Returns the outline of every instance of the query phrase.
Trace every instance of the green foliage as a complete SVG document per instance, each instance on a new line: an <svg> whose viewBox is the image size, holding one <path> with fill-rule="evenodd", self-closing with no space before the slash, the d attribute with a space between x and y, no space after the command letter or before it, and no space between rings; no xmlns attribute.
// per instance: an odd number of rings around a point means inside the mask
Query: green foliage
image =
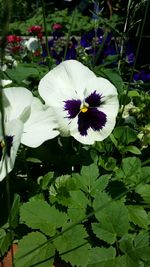
<svg viewBox="0 0 150 267"><path fill-rule="evenodd" d="M17 252L15 255L15 266L18 267L22 266L23 267L28 267L33 266L37 264L41 267L45 267L49 266L53 264L53 259L55 250L53 245L48 243L48 242L45 236L39 232L32 232L22 238L19 243L19 247Z"/></svg>
<svg viewBox="0 0 150 267"><path fill-rule="evenodd" d="M147 229L148 229L148 226L150 222L149 223L148 215L144 209L143 207L137 206L130 206L129 204L128 208L129 216L129 220L132 221L132 222L140 227Z"/></svg>
<svg viewBox="0 0 150 267"><path fill-rule="evenodd" d="M48 34L50 34L51 36L52 31L52 27L55 23L59 23L62 24L64 33L70 29L70 27L72 19L72 15L70 16L68 12L68 9L60 10L55 9L55 11L49 10L49 11L46 17L47 26ZM35 25L39 25L43 26L43 22L42 9L38 8L35 15L32 16L25 21L19 22L21 21L16 21L10 24L10 32L19 34L24 35L28 35L28 31L27 31L29 27ZM91 19L87 16L82 16L80 12L77 9L74 17L74 21L71 30L72 34L75 34L90 30L93 26L91 22Z"/></svg>
<svg viewBox="0 0 150 267"><path fill-rule="evenodd" d="M117 237L121 237L127 233L129 228L128 212L127 209L122 201L117 201L115 202L109 198L106 194L102 193L104 194L97 194L94 201L93 206L94 204L95 215L98 221L98 223L94 223L93 226L93 230L97 237L109 243L109 244L113 244L117 239ZM100 209L100 211L97 210Z"/></svg>
<svg viewBox="0 0 150 267"><path fill-rule="evenodd" d="M66 232L65 231L66 228L70 227L71 224L67 224L63 229L64 233L62 233L62 235L58 237L54 240L54 244L61 256L61 258L67 262L69 262L74 266L85 266L87 265L90 254L90 246L88 242L89 241L86 241L87 234L83 226L81 225L74 225L71 229Z"/></svg>
<svg viewBox="0 0 150 267"><path fill-rule="evenodd" d="M102 267L106 266L104 267L110 266L110 263L111 265L113 261L111 260L115 259L115 249L112 247L106 248L100 247L102 248L96 247L91 249L91 254L89 262L87 266L88 267Z"/></svg>
<svg viewBox="0 0 150 267"><path fill-rule="evenodd" d="M42 231L45 234L49 236L53 236L56 232L56 228L58 228L62 226L66 221L67 220L67 216L63 213L58 211L54 206L52 207L51 207L43 200L38 200L34 201L31 200L30 202L26 203L23 204L20 210L21 221L26 223L27 225L33 229L38 229Z"/></svg>
<svg viewBox="0 0 150 267"><path fill-rule="evenodd" d="M6 232L3 228L0 228L0 257L4 256L6 252L7 252L9 247L10 247L11 243L12 239L11 241L11 234L10 232Z"/></svg>

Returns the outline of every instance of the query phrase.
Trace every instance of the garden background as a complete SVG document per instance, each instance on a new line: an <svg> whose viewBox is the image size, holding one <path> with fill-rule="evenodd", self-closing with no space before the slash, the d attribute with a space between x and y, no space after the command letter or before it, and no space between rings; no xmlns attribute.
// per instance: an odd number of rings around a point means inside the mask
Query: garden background
<svg viewBox="0 0 150 267"><path fill-rule="evenodd" d="M34 1L8 0L0 0L0 17L1 21L0 34L0 76L1 80L0 107L0 242L0 266L25 267L37 266L42 267L111 267L150 267L150 162L149 154L150 140L150 96L149 92L150 84L150 0L130 0L126 1L112 0L78 0L62 1L38 0ZM105 78L102 91L105 95L105 81L116 91L117 99L115 103L119 103L118 112L112 110L112 116L115 120L115 124L111 131L105 138L101 138L101 130L105 125L99 126L90 121L91 117L85 117L88 121L85 132L78 127L81 139L69 128L68 136L62 135L60 124L51 127L51 137L47 137L47 125L45 121L50 119L44 114L49 114L50 103L58 100L55 94L50 95L51 102L41 94L43 85L48 90L50 82L44 85L45 77L48 72L52 80L54 75L54 86L53 91L57 90L58 81L64 82L61 73L61 66L65 66L63 62L67 62L72 83L86 83L85 79L77 81L80 76L80 68L88 67L89 76ZM74 119L75 115L79 116L78 123L83 120L79 114L87 114L91 101L95 101L101 105L101 94L97 94L96 90L84 99L90 104L84 103L77 115L71 110L68 116L70 120ZM20 93L19 104L17 102L17 91L26 92L37 102L37 110L33 108L32 103L24 107L24 95ZM61 114L57 105L53 116L56 122L67 118L58 119ZM15 141L15 135L20 122L23 128L20 137ZM64 100L65 106L63 111L69 110L71 102ZM17 109L22 109L15 122L9 119L18 113ZM79 70L72 70L72 64L79 64ZM34 121L37 126L33 131L29 124ZM86 135L91 139L91 143L82 137ZM93 135L94 130L99 133L99 137ZM59 97L64 95L61 87ZM38 132L42 134L37 142ZM12 91L15 99L8 94ZM109 98L110 104L113 97L113 93ZM10 262L6 264L8 257L8 250ZM55 73L51 70L60 70Z"/></svg>

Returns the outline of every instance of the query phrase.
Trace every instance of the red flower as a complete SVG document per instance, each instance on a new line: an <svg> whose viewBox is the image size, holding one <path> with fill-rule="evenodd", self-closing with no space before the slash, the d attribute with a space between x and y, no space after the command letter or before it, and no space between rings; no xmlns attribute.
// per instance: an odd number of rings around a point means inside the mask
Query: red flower
<svg viewBox="0 0 150 267"><path fill-rule="evenodd" d="M28 32L33 34L34 35L39 35L37 34L41 33L42 29L42 27L38 25L34 25L36 26L31 26L28 30Z"/></svg>
<svg viewBox="0 0 150 267"><path fill-rule="evenodd" d="M61 30L62 29L62 25L59 23L55 23L52 28L54 29L52 30Z"/></svg>
<svg viewBox="0 0 150 267"><path fill-rule="evenodd" d="M14 35L8 35L7 38L7 42L10 43L18 43L22 41L22 38L18 36Z"/></svg>

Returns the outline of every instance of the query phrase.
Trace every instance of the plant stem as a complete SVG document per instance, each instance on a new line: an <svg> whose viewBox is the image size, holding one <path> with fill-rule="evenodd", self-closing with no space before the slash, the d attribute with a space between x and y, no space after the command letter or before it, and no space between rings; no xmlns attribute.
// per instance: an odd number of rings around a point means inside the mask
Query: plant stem
<svg viewBox="0 0 150 267"><path fill-rule="evenodd" d="M45 37L46 47L48 58L48 65L49 71L51 69L50 64L50 58L51 58L49 50L48 41L47 25L46 22L45 7L45 5L44 0L41 0L42 4L42 8L43 20L44 27Z"/></svg>
<svg viewBox="0 0 150 267"><path fill-rule="evenodd" d="M126 101L128 94L130 86L132 82L134 70L136 65L138 56L140 49L141 42L143 35L144 28L146 20L148 13L150 1L147 1L147 5L146 5L144 17L142 21L141 22L142 26L141 24L141 29L140 33L139 40L136 51L135 56L134 64L133 65L130 76L128 85L126 91L125 97L124 99L125 101L123 102L126 103ZM124 104L122 110L120 114L120 118L118 123L119 123L122 117L123 111L124 113L125 105L126 104Z"/></svg>

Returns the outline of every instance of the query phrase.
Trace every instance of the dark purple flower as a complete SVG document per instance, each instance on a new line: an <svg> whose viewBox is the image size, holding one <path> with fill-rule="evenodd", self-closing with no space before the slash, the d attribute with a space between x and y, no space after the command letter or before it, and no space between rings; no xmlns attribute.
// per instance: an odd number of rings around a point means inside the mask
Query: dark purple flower
<svg viewBox="0 0 150 267"><path fill-rule="evenodd" d="M144 82L150 82L150 72L147 72L143 70L142 71L138 71L140 72L134 74L133 78L135 81L142 80Z"/></svg>

